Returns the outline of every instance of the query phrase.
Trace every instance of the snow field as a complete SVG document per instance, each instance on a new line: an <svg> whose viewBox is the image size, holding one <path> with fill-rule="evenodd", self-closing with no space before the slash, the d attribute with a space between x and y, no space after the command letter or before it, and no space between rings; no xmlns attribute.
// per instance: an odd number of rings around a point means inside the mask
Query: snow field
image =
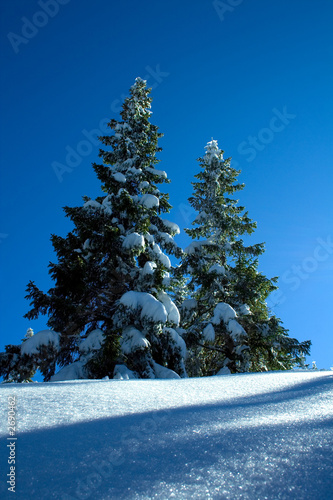
<svg viewBox="0 0 333 500"><path fill-rule="evenodd" d="M18 474L16 498L67 499L72 498L127 499L258 499L331 499L333 490L333 428L333 374L329 372L305 372L275 372L192 379L166 380L114 380L78 381L36 384L3 384L0 391L3 409L8 396L14 394L17 399ZM2 425L0 454L2 470L6 469L6 430ZM0 490L3 498L8 498L3 475Z"/></svg>

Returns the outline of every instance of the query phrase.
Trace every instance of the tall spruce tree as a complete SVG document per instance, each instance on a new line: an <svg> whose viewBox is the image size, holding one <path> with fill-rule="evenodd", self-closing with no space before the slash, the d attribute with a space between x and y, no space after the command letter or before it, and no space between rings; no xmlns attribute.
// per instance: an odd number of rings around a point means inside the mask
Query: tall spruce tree
<svg viewBox="0 0 333 500"><path fill-rule="evenodd" d="M309 353L310 342L301 343L290 337L278 318L270 314L266 302L267 297L276 287L277 278L269 279L258 271L258 256L264 252L264 244L245 245L242 236L251 234L256 229L256 225L232 195L245 186L236 182L239 172L230 166L230 159L223 160L223 152L218 147L218 142L213 140L207 144L205 157L199 159L201 170L196 176L197 182L192 183L194 188L193 196L189 200L190 204L199 213L193 222L194 228L185 230L194 241L186 248L178 273L188 277L189 296L180 306L182 318L183 334L190 352L188 359L188 370L190 375L211 375L215 374L290 368Z"/></svg>
<svg viewBox="0 0 333 500"><path fill-rule="evenodd" d="M31 377L32 367L41 369L46 380L56 380L75 378L125 377L160 378L185 376L184 359L186 348L184 342L175 329L179 322L179 311L169 296L171 263L165 252L179 257L182 253L172 238L180 231L177 225L160 216L169 211L168 195L161 192L156 185L169 182L165 171L155 169L159 161L155 155L161 150L157 141L162 135L150 121L151 98L145 81L138 77L124 102L120 121L112 119L109 124L113 134L99 138L106 148L99 151L104 163L92 165L102 185L102 195L95 199L84 197L84 206L72 208L65 207L65 212L75 227L65 238L53 235L51 239L59 262L50 264L50 273L56 285L45 294L33 282L29 282L27 290L32 307L25 317L33 319L46 314L51 331L43 331L27 340L20 346L8 346L0 359L0 372L6 379L14 375L16 380L24 380L26 371ZM54 375L57 366L62 368L58 374Z"/></svg>

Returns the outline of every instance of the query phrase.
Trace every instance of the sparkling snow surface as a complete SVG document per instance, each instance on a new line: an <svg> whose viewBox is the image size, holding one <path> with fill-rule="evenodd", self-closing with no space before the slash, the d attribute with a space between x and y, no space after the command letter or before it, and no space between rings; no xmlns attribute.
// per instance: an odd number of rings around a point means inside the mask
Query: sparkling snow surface
<svg viewBox="0 0 333 500"><path fill-rule="evenodd" d="M193 499L291 499L328 500L333 498L333 373L304 371L235 375L196 379L164 380L118 380L84 381L31 384L4 384L0 386L2 417L0 454L1 472L0 494L2 498L33 499ZM8 457L6 419L7 397L14 395L17 400L17 489L15 496L7 492L6 478Z"/></svg>

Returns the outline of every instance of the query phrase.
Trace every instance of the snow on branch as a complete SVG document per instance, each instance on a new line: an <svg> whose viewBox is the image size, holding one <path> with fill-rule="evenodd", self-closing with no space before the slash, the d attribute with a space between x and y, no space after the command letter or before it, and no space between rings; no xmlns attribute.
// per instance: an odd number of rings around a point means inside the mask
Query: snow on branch
<svg viewBox="0 0 333 500"><path fill-rule="evenodd" d="M193 241L190 245L185 248L184 252L187 254L194 254L199 251L201 250L202 246L207 245L211 245L215 244L211 241L209 240L203 240L201 241Z"/></svg>
<svg viewBox="0 0 333 500"><path fill-rule="evenodd" d="M147 171L153 174L154 175L164 178L167 178L167 173L164 171L156 169L152 167L146 167L146 171Z"/></svg>
<svg viewBox="0 0 333 500"><path fill-rule="evenodd" d="M171 268L171 264L170 260L168 256L162 252L158 244L154 243L152 249L154 253L159 261L165 268L169 269Z"/></svg>
<svg viewBox="0 0 333 500"><path fill-rule="evenodd" d="M128 327L124 329L122 337L120 341L121 349L124 354L128 354L136 350L141 349L146 349L150 347L150 343L144 336L141 332L132 326L128 326Z"/></svg>
<svg viewBox="0 0 333 500"><path fill-rule="evenodd" d="M55 332L51 330L43 330L25 340L21 346L21 355L27 355L38 354L42 346L47 346L52 345L55 350L59 351L59 337L60 337L59 333Z"/></svg>
<svg viewBox="0 0 333 500"><path fill-rule="evenodd" d="M101 347L104 340L104 333L99 329L95 329L88 334L87 338L82 341L79 346L79 348L80 352L84 353L88 353L92 351L99 350Z"/></svg>
<svg viewBox="0 0 333 500"><path fill-rule="evenodd" d="M180 318L180 314L177 307L171 299L166 293L162 291L158 295L159 300L162 302L167 312L168 316L168 321L176 325L177 326L179 326Z"/></svg>
<svg viewBox="0 0 333 500"><path fill-rule="evenodd" d="M129 234L124 238L124 239L122 243L123 248L130 250L134 248L136 249L139 248L143 248L145 247L145 243L143 235L134 232Z"/></svg>
<svg viewBox="0 0 333 500"><path fill-rule="evenodd" d="M216 263L210 267L208 271L208 273L215 273L219 275L225 275L225 268L224 266L217 263Z"/></svg>
<svg viewBox="0 0 333 500"><path fill-rule="evenodd" d="M229 304L225 303L220 303L215 307L214 314L214 315L211 321L214 324L218 324L222 321L221 320L225 323L228 323L231 319L235 319L237 315L236 312Z"/></svg>
<svg viewBox="0 0 333 500"><path fill-rule="evenodd" d="M159 205L159 200L155 195L149 194L144 194L141 199L139 203L149 209L160 206Z"/></svg>
<svg viewBox="0 0 333 500"><path fill-rule="evenodd" d="M151 319L152 321L166 323L168 316L165 306L159 301L149 293L143 292L129 291L122 296L119 303L134 310L141 309L141 318L147 317Z"/></svg>
<svg viewBox="0 0 333 500"><path fill-rule="evenodd" d="M231 335L235 339L242 335L245 336L247 335L246 331L243 328L236 320L237 316L236 312L229 304L225 303L218 303L214 310L214 315L210 323L217 325L221 323L221 320L226 325L226 329Z"/></svg>
<svg viewBox="0 0 333 500"><path fill-rule="evenodd" d="M177 224L166 219L161 219L164 226L169 230L172 235L179 234L180 234L180 229L178 225Z"/></svg>

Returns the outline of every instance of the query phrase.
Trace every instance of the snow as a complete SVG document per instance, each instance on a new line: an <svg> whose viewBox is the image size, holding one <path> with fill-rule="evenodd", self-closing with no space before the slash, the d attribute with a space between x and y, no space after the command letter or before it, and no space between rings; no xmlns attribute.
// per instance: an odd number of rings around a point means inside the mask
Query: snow
<svg viewBox="0 0 333 500"><path fill-rule="evenodd" d="M165 268L169 269L171 268L171 264L170 260L168 256L162 252L158 244L154 243L152 248L154 253L155 253L156 257Z"/></svg>
<svg viewBox="0 0 333 500"><path fill-rule="evenodd" d="M145 181L141 181L143 182L140 182L139 187L140 190L149 187L149 182Z"/></svg>
<svg viewBox="0 0 333 500"><path fill-rule="evenodd" d="M109 195L105 197L102 203L102 207L106 213L108 213L110 216L112 213L112 209L111 196Z"/></svg>
<svg viewBox="0 0 333 500"><path fill-rule="evenodd" d="M122 173L118 172L112 174L114 179L118 182L123 183L127 182L126 181L126 177Z"/></svg>
<svg viewBox="0 0 333 500"><path fill-rule="evenodd" d="M132 326L128 326L130 327L125 328L120 341L121 349L124 354L128 354L138 349L147 349L150 345L149 341L145 338L141 332Z"/></svg>
<svg viewBox="0 0 333 500"><path fill-rule="evenodd" d="M211 321L212 321L213 324L218 324L222 321L226 324L232 319L236 318L236 312L229 304L225 303L218 303L214 310L214 315Z"/></svg>
<svg viewBox="0 0 333 500"><path fill-rule="evenodd" d="M237 355L241 354L244 350L249 350L249 347L244 345L238 345L235 350L235 351Z"/></svg>
<svg viewBox="0 0 333 500"><path fill-rule="evenodd" d="M148 275L146 274L152 275L157 267L156 263L154 262L149 261L147 262L146 262L143 268L142 273L144 275Z"/></svg>
<svg viewBox="0 0 333 500"><path fill-rule="evenodd" d="M143 235L134 232L129 234L124 238L124 239L122 243L123 248L130 250L134 248L136 249L139 248L143 248L145 247L145 243Z"/></svg>
<svg viewBox="0 0 333 500"><path fill-rule="evenodd" d="M180 314L178 309L174 303L171 299L165 292L161 291L158 295L158 298L163 304L164 305L168 315L168 321L172 323L176 326L178 326L180 321Z"/></svg>
<svg viewBox="0 0 333 500"><path fill-rule="evenodd" d="M199 223L205 221L207 218L208 217L206 212L204 211L203 211L199 213L196 217L193 222Z"/></svg>
<svg viewBox="0 0 333 500"><path fill-rule="evenodd" d="M131 370L130 370L124 365L116 365L114 369L113 375L114 379L123 380L137 379L136 378L135 373Z"/></svg>
<svg viewBox="0 0 333 500"><path fill-rule="evenodd" d="M51 345L55 350L59 350L59 334L51 330L43 330L31 336L24 341L21 346L21 354L31 355L39 353L42 346L46 346Z"/></svg>
<svg viewBox="0 0 333 500"><path fill-rule="evenodd" d="M219 159L219 155L223 152L218 148L218 143L217 141L212 139L212 141L208 142L206 147L205 145L206 152L206 156L210 159L214 157ZM223 159L223 155L222 158L220 159Z"/></svg>
<svg viewBox="0 0 333 500"><path fill-rule="evenodd" d="M149 243L154 243L154 236L148 233L146 233L145 236L146 241Z"/></svg>
<svg viewBox="0 0 333 500"><path fill-rule="evenodd" d="M131 173L134 176L140 175L142 173L142 169L134 167L130 167L129 169L128 167L127 173Z"/></svg>
<svg viewBox="0 0 333 500"><path fill-rule="evenodd" d="M90 239L86 239L83 245L83 250L86 250L90 248Z"/></svg>
<svg viewBox="0 0 333 500"><path fill-rule="evenodd" d="M122 162L121 167L123 169L130 169L135 161L134 158L128 158L128 159ZM126 139L126 143L132 142L133 141L129 141L131 140Z"/></svg>
<svg viewBox="0 0 333 500"><path fill-rule="evenodd" d="M210 323L204 328L203 333L202 331L205 340L211 342L215 339L215 333L213 325Z"/></svg>
<svg viewBox="0 0 333 500"><path fill-rule="evenodd" d="M227 324L226 329L227 327L227 330L231 335L234 339L242 335L246 336L247 334L245 330L243 328L235 319L231 319Z"/></svg>
<svg viewBox="0 0 333 500"><path fill-rule="evenodd" d="M221 323L222 320L225 325L227 330L236 341L240 335L246 336L247 334L243 327L238 323L236 319L237 315L235 310L227 303L218 303L214 310L214 315L210 322L217 325Z"/></svg>
<svg viewBox="0 0 333 500"><path fill-rule="evenodd" d="M177 331L171 328L164 328L164 332L168 332L175 343L176 345L180 350L181 357L185 359L187 354L187 350L186 345L184 340L179 334Z"/></svg>
<svg viewBox="0 0 333 500"><path fill-rule="evenodd" d="M17 403L17 467L16 498L20 500L45 499L49 500L98 499L140 500L161 499L289 500L332 499L333 439L332 419L333 372L303 371L247 374L171 380L103 380L26 384L1 384L1 400L5 408L8 396L15 396ZM6 475L8 471L8 430L5 424L1 426L0 464L1 468L0 496L10 499ZM117 373L123 373L118 364Z"/></svg>
<svg viewBox="0 0 333 500"><path fill-rule="evenodd" d="M88 200L90 201L85 202L83 206L83 208L88 209L99 209L101 208L101 204L94 200Z"/></svg>
<svg viewBox="0 0 333 500"><path fill-rule="evenodd" d="M84 365L87 360L77 361L60 369L56 374L51 377L51 382L70 381L86 378L86 373Z"/></svg>
<svg viewBox="0 0 333 500"><path fill-rule="evenodd" d="M208 271L208 273L215 273L219 275L225 275L225 268L224 266L217 263L216 263L210 267Z"/></svg>
<svg viewBox="0 0 333 500"><path fill-rule="evenodd" d="M144 194L141 199L140 202L142 205L149 209L160 206L159 205L159 200L155 195L149 194Z"/></svg>
<svg viewBox="0 0 333 500"><path fill-rule="evenodd" d="M207 245L212 245L212 241L208 240L203 240L199 241L194 241L184 249L184 252L191 255L191 254L195 254L198 251L200 251L202 246Z"/></svg>
<svg viewBox="0 0 333 500"><path fill-rule="evenodd" d="M166 219L162 219L162 222L167 229L169 229L172 234L180 234L180 229L178 225L177 224Z"/></svg>
<svg viewBox="0 0 333 500"><path fill-rule="evenodd" d="M156 225L152 224L150 224L149 229L151 232L158 233L159 231Z"/></svg>
<svg viewBox="0 0 333 500"><path fill-rule="evenodd" d="M153 363L155 375L157 379L180 379L179 375L175 372L172 370L162 366L154 362Z"/></svg>
<svg viewBox="0 0 333 500"><path fill-rule="evenodd" d="M175 245L173 238L169 233L163 232L159 232L159 237L162 241L163 239L164 244L171 244Z"/></svg>
<svg viewBox="0 0 333 500"><path fill-rule="evenodd" d="M146 171L147 171L155 175L163 178L167 178L167 173L164 171L156 169L152 167L146 167Z"/></svg>
<svg viewBox="0 0 333 500"><path fill-rule="evenodd" d="M125 122L126 123L117 123L114 128L115 131L121 131L125 129L129 130L130 132L132 129L129 124Z"/></svg>
<svg viewBox="0 0 333 500"><path fill-rule="evenodd" d="M167 320L167 312L163 304L150 294L143 292L129 291L124 294L120 299L120 303L134 310L141 309L141 318L148 317L154 322L160 322L165 323Z"/></svg>
<svg viewBox="0 0 333 500"><path fill-rule="evenodd" d="M219 371L216 375L216 376L229 375L231 374L230 369L226 366L222 368L221 367L221 371L220 369Z"/></svg>
<svg viewBox="0 0 333 500"><path fill-rule="evenodd" d="M183 302L181 307L184 309L189 310L195 309L197 307L197 303L196 299L185 299Z"/></svg>
<svg viewBox="0 0 333 500"><path fill-rule="evenodd" d="M81 352L85 354L95 350L99 350L104 340L104 334L100 329L96 329L92 331L91 331L87 337L87 338L82 341L79 346L80 353Z"/></svg>
<svg viewBox="0 0 333 500"><path fill-rule="evenodd" d="M246 304L242 304L238 309L240 315L250 315L251 313L250 307Z"/></svg>

